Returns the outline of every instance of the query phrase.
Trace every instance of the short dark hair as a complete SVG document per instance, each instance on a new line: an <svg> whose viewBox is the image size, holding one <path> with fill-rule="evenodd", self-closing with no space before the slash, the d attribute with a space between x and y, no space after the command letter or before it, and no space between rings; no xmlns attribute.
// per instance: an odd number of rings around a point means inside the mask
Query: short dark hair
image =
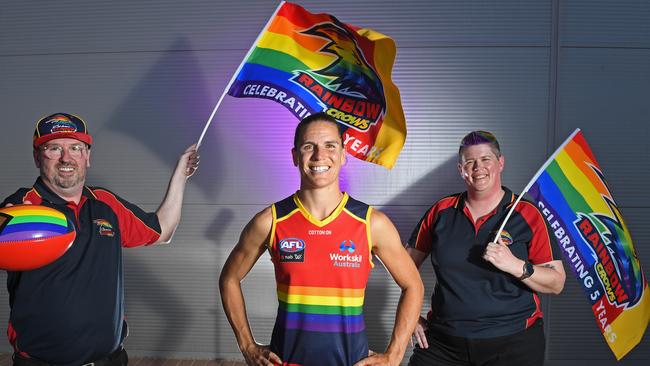
<svg viewBox="0 0 650 366"><path fill-rule="evenodd" d="M337 122L338 121L323 111L310 115L301 120L296 127L294 137L294 148L298 148L299 140L306 129L311 123L323 121L324 122L328 122L334 124L339 132L339 136L341 139L341 143L343 143L343 132L341 128L341 124Z"/></svg>
<svg viewBox="0 0 650 366"><path fill-rule="evenodd" d="M460 160L463 150L468 147L481 144L489 144L492 150L497 157L501 157L501 153L500 146L495 136L491 132L480 130L476 130L478 131L473 131L464 136L460 143L458 154Z"/></svg>

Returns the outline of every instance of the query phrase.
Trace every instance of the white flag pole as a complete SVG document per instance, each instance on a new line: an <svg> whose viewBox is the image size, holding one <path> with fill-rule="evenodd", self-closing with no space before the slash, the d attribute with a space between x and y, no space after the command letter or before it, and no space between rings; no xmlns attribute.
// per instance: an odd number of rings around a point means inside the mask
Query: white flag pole
<svg viewBox="0 0 650 366"><path fill-rule="evenodd" d="M573 139L573 137L581 130L577 127L570 136L561 144L536 173L523 190L514 203L508 212L504 220L492 241L496 243L502 232L507 222L512 214L514 210L517 205L539 177L544 171L547 167L555 158L560 151L564 148L567 143Z"/></svg>
<svg viewBox="0 0 650 366"><path fill-rule="evenodd" d="M264 27L258 35L256 39L241 62L228 83L220 97L211 114L205 125L196 145L196 149L198 150L207 131L222 101L227 93L234 82L237 76L243 67L246 61L249 57L253 51L256 46L262 35L268 28L270 24L278 12L280 8L284 5L285 1L281 1L280 3L271 16Z"/></svg>

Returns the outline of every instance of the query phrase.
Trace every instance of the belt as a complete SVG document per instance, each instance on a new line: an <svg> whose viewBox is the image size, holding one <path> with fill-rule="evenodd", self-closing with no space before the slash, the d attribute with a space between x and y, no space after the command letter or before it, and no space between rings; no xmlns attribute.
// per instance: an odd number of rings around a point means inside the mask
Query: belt
<svg viewBox="0 0 650 366"><path fill-rule="evenodd" d="M128 356L126 351L123 347L119 347L117 350L105 357L94 361L82 364L81 366L126 366L128 363ZM56 366L56 364L52 364L47 362L32 358L28 358L15 353L13 354L13 366Z"/></svg>

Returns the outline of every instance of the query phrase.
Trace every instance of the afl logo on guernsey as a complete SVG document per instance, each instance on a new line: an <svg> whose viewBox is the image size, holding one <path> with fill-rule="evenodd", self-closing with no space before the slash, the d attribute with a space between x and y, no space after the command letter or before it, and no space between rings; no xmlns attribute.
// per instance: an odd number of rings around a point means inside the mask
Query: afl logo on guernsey
<svg viewBox="0 0 650 366"><path fill-rule="evenodd" d="M300 239L296 238L287 238L281 240L278 247L279 249L279 258L281 262L304 262L304 251L306 246L304 241Z"/></svg>

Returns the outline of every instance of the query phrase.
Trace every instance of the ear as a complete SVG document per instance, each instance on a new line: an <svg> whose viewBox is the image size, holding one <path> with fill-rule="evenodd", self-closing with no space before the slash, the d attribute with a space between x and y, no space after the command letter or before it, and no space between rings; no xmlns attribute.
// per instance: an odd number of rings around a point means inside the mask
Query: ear
<svg viewBox="0 0 650 366"><path fill-rule="evenodd" d="M89 168L90 166L91 153L91 149L89 147L87 153L86 168Z"/></svg>
<svg viewBox="0 0 650 366"><path fill-rule="evenodd" d="M35 148L33 151L33 156L36 167L40 169L41 165L41 163L39 159L39 153L38 149Z"/></svg>
<svg viewBox="0 0 650 366"><path fill-rule="evenodd" d="M298 153L295 147L294 146L291 150L292 156L293 164L296 168L298 165L298 161L299 161L298 157Z"/></svg>
<svg viewBox="0 0 650 366"><path fill-rule="evenodd" d="M499 158L499 172L502 172L504 170L505 164L505 158L502 154Z"/></svg>
<svg viewBox="0 0 650 366"><path fill-rule="evenodd" d="M461 177L461 178L465 179L463 171L462 166L459 162L457 165L457 167L458 171Z"/></svg>

